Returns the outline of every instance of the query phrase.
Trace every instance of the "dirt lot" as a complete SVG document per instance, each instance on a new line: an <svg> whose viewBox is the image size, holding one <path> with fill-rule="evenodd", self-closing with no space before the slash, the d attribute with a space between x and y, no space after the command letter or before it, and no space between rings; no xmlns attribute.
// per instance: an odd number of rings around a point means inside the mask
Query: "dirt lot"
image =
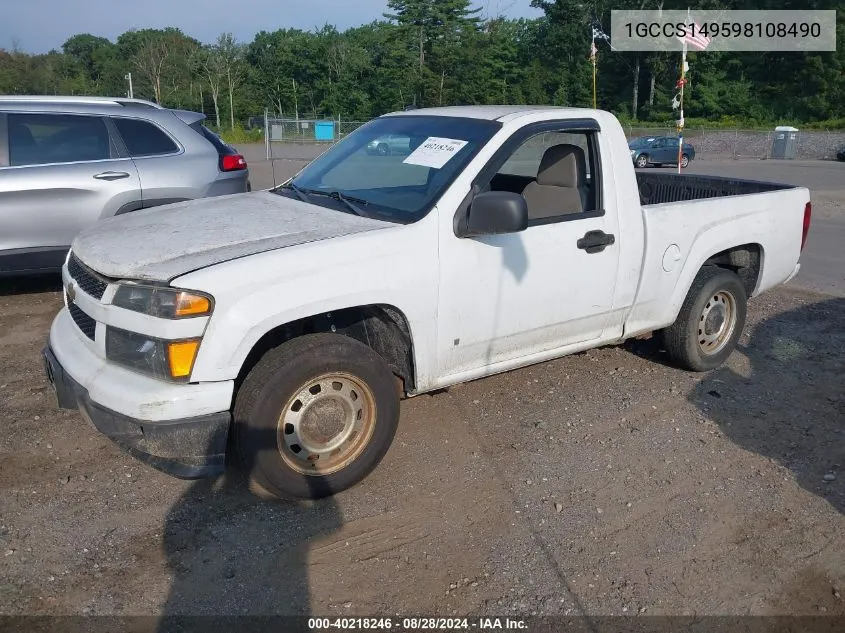
<svg viewBox="0 0 845 633"><path fill-rule="evenodd" d="M845 299L802 290L800 282L753 300L742 344L723 369L701 376L672 369L654 341L597 350L404 401L399 435L382 465L365 482L333 499L309 505L262 502L249 495L235 473L215 481L184 482L162 475L124 454L72 412L58 412L38 356L61 300L55 280L4 281L0 299L0 414L6 425L0 440L0 613L5 614L462 614L845 614L845 421ZM841 228L843 195L829 194L823 217ZM817 252L820 262L838 255Z"/></svg>

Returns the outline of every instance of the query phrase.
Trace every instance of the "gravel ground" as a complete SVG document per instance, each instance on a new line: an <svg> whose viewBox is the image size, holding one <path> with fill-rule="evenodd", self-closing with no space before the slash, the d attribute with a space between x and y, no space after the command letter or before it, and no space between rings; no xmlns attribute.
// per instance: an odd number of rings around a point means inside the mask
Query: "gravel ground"
<svg viewBox="0 0 845 633"><path fill-rule="evenodd" d="M125 455L72 412L57 411L38 358L50 320L61 304L56 286L31 281L0 299L0 412L7 425L0 442L0 544L4 571L0 586L0 614L264 614L309 612L354 615L402 613L433 614L842 614L845 583L845 456L844 443L845 301L786 287L754 300L742 346L722 369L703 376L671 369L653 341L597 350L405 401L397 440L382 465L362 484L330 500L304 505L262 502L249 495L235 473L215 481L184 482L164 476Z"/></svg>
<svg viewBox="0 0 845 633"><path fill-rule="evenodd" d="M362 484L329 500L308 504L264 502L250 495L236 472L216 480L185 482L165 476L128 457L73 412L58 411L38 356L62 299L55 279L0 281L0 411L6 430L0 437L0 614L407 614L734 615L763 614L845 615L845 437L845 299L811 292L792 284L752 301L742 343L723 368L702 376L671 368L654 340L596 350L404 401L398 438L380 467ZM842 252L811 234L807 254L839 266ZM843 196L832 192L824 218L840 228Z"/></svg>

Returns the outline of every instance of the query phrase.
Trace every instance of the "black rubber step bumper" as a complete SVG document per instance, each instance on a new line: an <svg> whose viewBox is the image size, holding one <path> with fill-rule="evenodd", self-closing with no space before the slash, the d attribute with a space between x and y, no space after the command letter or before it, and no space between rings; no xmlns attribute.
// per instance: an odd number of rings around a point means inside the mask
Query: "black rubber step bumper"
<svg viewBox="0 0 845 633"><path fill-rule="evenodd" d="M225 469L226 446L231 417L228 411L182 419L154 422L132 418L106 408L91 400L87 390L66 373L48 345L42 352L47 376L55 390L59 406L66 409L78 409L86 419L121 448L141 461L163 472L181 479L196 479L221 475Z"/></svg>

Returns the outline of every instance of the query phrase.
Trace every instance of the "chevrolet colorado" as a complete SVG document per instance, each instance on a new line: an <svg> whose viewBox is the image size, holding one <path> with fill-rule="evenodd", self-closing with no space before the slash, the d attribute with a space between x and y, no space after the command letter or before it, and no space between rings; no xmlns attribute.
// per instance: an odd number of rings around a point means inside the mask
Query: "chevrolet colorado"
<svg viewBox="0 0 845 633"><path fill-rule="evenodd" d="M256 491L283 498L318 498L345 489L365 478L386 454L399 423L400 399L656 331L676 364L693 372L714 369L730 355L744 326L747 299L791 279L797 273L812 214L808 189L787 185L691 175L635 173L622 127L612 114L599 110L516 106L463 106L413 110L381 116L359 128L282 185L266 190L187 202L106 219L77 236L62 271L66 304L54 320L43 359L61 407L76 408L103 433L144 462L180 478L219 475L230 457L245 469ZM370 141L387 136L404 139L405 152L368 152Z"/></svg>

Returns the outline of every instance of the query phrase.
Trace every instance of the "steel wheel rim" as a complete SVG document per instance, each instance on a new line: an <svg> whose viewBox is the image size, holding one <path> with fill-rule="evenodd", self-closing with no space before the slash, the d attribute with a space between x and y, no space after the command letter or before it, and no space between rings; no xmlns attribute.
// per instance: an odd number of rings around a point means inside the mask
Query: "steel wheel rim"
<svg viewBox="0 0 845 633"><path fill-rule="evenodd" d="M702 352L707 355L714 355L723 350L735 331L737 318L736 301L732 294L724 290L719 290L709 297L701 313L697 330L698 336L697 341Z"/></svg>
<svg viewBox="0 0 845 633"><path fill-rule="evenodd" d="M375 398L370 388L357 378L347 373L334 372L319 376L303 384L287 402L280 415L277 427L279 452L285 463L295 471L308 476L325 476L343 469L359 457L369 443L375 429L376 413Z"/></svg>

